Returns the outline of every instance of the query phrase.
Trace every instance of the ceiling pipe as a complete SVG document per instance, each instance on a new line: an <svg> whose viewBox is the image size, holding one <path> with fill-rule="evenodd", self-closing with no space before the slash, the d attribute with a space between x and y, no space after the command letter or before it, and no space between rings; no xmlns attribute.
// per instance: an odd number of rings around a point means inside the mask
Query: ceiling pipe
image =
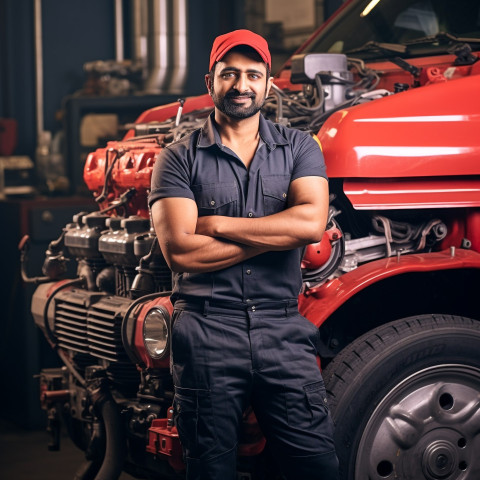
<svg viewBox="0 0 480 480"><path fill-rule="evenodd" d="M148 75L145 84L144 90L148 93L153 94L165 92L170 71L169 50L169 38L168 0L148 0L148 30L147 51Z"/></svg>
<svg viewBox="0 0 480 480"><path fill-rule="evenodd" d="M124 62L124 40L123 17L123 7L122 0L115 0L114 7L115 34L115 60L118 62Z"/></svg>
<svg viewBox="0 0 480 480"><path fill-rule="evenodd" d="M187 0L173 0L173 21L172 44L172 57L173 55L172 76L169 85L168 92L182 94L183 93L186 80L188 64L188 43L187 20Z"/></svg>
<svg viewBox="0 0 480 480"><path fill-rule="evenodd" d="M43 136L44 128L44 111L43 113L44 106L43 83L43 55L42 32L42 4L41 0L35 0L34 5L34 27L35 49L35 81L36 103L36 117L37 139L37 144Z"/></svg>
<svg viewBox="0 0 480 480"><path fill-rule="evenodd" d="M143 0L133 0L132 3L131 28L132 34L132 60L136 63L143 63L146 67L147 57L147 3Z"/></svg>

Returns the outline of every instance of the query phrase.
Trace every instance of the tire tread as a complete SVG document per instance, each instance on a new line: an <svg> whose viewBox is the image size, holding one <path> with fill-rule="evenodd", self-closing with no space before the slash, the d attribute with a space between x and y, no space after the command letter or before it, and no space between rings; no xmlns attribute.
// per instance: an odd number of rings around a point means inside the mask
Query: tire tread
<svg viewBox="0 0 480 480"><path fill-rule="evenodd" d="M357 339L339 353L330 363L323 372L326 388L330 393L329 405L334 410L336 403L336 398L340 398L344 390L348 388L357 371L366 365L378 355L380 349L411 334L415 335L423 332L441 328L465 328L477 330L480 335L480 322L468 318L450 315L432 314L417 316L399 320L382 325L368 332Z"/></svg>

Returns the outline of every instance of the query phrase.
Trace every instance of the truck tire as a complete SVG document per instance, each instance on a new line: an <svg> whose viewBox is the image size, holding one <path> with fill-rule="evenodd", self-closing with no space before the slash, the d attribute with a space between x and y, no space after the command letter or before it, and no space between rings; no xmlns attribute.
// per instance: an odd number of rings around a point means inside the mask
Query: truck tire
<svg viewBox="0 0 480 480"><path fill-rule="evenodd" d="M335 425L335 440L340 466L340 480L478 480L480 476L480 360L480 322L458 316L442 315L422 315L398 320L374 329L347 346L327 367L323 373L329 399L329 405Z"/></svg>

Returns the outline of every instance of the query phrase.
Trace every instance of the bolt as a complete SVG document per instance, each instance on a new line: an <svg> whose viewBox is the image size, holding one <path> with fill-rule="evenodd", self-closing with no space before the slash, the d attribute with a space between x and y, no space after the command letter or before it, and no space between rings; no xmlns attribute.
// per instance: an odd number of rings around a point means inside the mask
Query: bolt
<svg viewBox="0 0 480 480"><path fill-rule="evenodd" d="M437 468L443 469L447 466L448 462L448 458L446 455L442 454L441 454L437 456L435 464L436 463Z"/></svg>
<svg viewBox="0 0 480 480"><path fill-rule="evenodd" d="M330 347L333 348L337 348L339 346L339 342L338 339L334 338L332 339L331 339L330 343Z"/></svg>

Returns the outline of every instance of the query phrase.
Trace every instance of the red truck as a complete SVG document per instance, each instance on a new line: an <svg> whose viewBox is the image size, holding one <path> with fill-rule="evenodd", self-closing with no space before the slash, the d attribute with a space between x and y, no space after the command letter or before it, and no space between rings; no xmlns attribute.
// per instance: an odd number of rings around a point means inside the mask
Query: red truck
<svg viewBox="0 0 480 480"><path fill-rule="evenodd" d="M342 480L418 479L480 479L480 331L479 289L480 281L480 9L479 1L350 0L310 38L275 76L275 87L262 112L271 120L310 132L318 138L325 157L330 183L329 221L321 242L305 248L302 264L303 286L299 299L301 313L320 329L320 360L336 430L335 436ZM32 302L33 318L66 366L41 371L41 399L56 446L60 420L87 457L79 468L76 479L115 479L123 470L138 478L183 479L182 451L171 415L173 387L169 369L169 335L171 274L161 254L149 218L147 201L153 164L162 148L201 125L213 107L208 94L144 111L124 138L88 155L83 176L100 209L93 213L79 212L48 247L41 277L24 279L38 283ZM251 410L244 414L244 434L238 453L238 479L280 479ZM77 277L65 280L65 260L77 261Z"/></svg>

